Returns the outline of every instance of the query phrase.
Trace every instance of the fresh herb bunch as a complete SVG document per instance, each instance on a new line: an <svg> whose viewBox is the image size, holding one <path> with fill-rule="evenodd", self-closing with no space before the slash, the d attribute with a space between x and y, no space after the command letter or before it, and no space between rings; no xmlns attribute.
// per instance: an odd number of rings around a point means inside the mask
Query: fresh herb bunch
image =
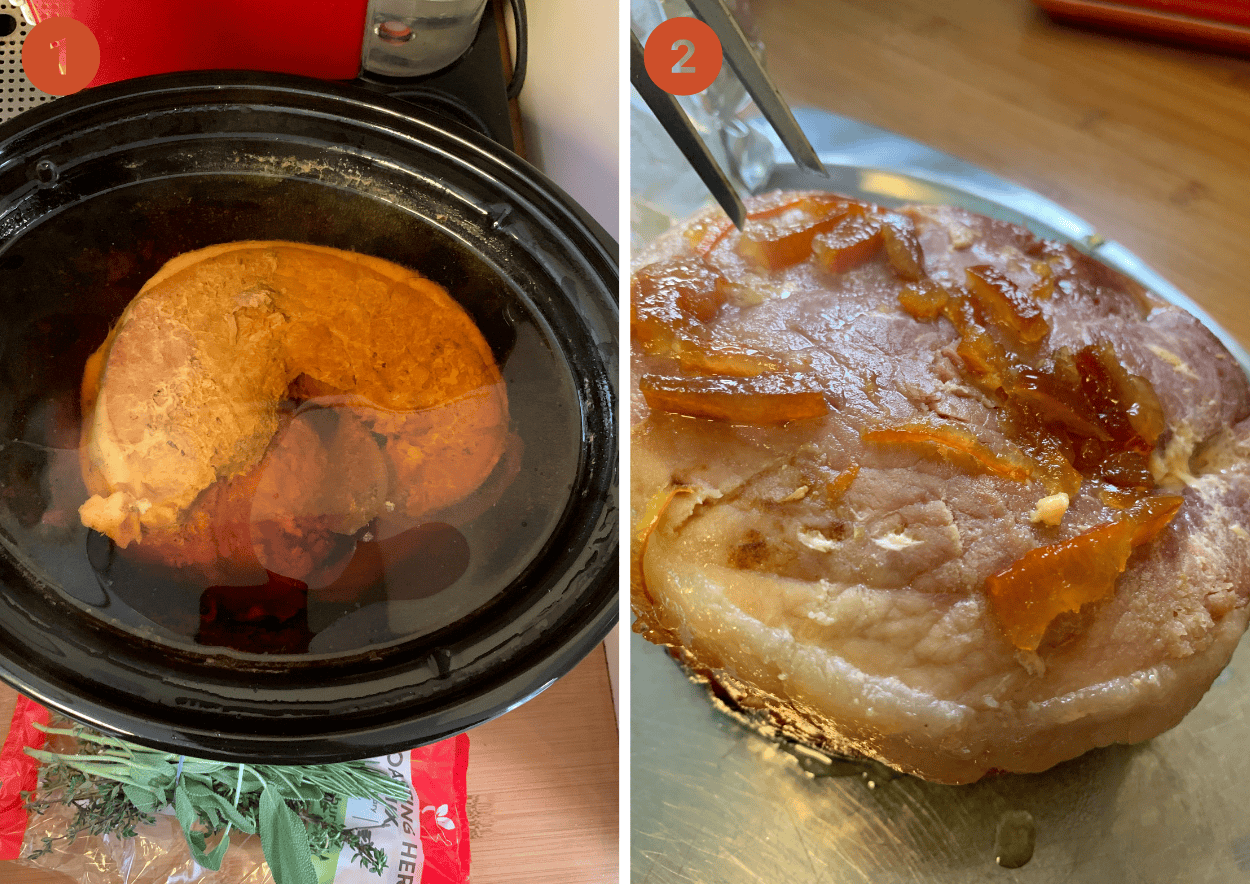
<svg viewBox="0 0 1250 884"><path fill-rule="evenodd" d="M380 876L386 865L385 853L373 844L368 830L347 830L339 823L341 803L353 797L377 801L394 821L392 802L410 798L405 786L362 761L304 766L251 765L189 758L136 746L80 726L50 727L36 725L47 734L74 737L81 751L72 755L27 748L27 752L41 762L39 794L23 793L29 811L40 815L55 805L69 805L76 810L64 837L70 842L80 833L134 837L138 824L155 822L155 812L172 804L193 858L207 869L219 870L233 828L258 835L276 884L317 884L312 856L325 857L335 848L348 848L362 867ZM45 838L33 858L50 851L54 838ZM207 842L220 832L220 840L210 852Z"/></svg>

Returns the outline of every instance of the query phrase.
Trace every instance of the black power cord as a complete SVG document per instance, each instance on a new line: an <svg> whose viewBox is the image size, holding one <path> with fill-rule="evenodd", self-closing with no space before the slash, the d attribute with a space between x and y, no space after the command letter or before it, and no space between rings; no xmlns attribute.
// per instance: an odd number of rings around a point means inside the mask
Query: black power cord
<svg viewBox="0 0 1250 884"><path fill-rule="evenodd" d="M525 0L509 0L513 19L516 45L515 56L512 73L507 89L507 100L515 100L523 87L526 74L527 60L527 22Z"/></svg>

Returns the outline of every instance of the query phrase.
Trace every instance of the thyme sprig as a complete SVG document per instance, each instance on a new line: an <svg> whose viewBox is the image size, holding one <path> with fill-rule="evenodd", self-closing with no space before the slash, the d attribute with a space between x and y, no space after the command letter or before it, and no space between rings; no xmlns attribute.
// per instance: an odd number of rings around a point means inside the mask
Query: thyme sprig
<svg viewBox="0 0 1250 884"><path fill-rule="evenodd" d="M317 884L312 857L326 858L333 850L347 848L362 867L380 876L386 865L386 854L372 843L368 829L348 830L339 822L341 805L350 797L374 800L395 820L392 802L410 799L405 786L363 761L303 766L254 765L190 758L137 746L81 726L61 727L35 725L48 734L76 739L79 749L74 755L29 748L25 751L41 762L39 794L23 793L30 812L41 815L56 805L70 805L75 811L63 838L71 842L80 834L134 837L140 824L154 822L156 812L172 805L193 858L207 869L219 870L233 828L258 835L276 884ZM55 839L48 837L31 858L50 852ZM217 835L221 837L211 851L207 844Z"/></svg>

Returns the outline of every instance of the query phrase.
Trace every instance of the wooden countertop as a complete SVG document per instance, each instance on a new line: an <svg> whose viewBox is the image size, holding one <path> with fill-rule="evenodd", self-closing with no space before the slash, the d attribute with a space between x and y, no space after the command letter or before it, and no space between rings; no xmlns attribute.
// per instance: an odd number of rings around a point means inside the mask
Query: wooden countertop
<svg viewBox="0 0 1250 884"><path fill-rule="evenodd" d="M1244 344L1250 341L1250 294L1247 289L1250 231L1250 60L1059 25L1026 0L750 0L749 6L764 45L768 66L789 103L821 108L888 129L958 157L1036 191L1089 221L1107 238L1120 242L1198 303Z"/></svg>
<svg viewBox="0 0 1250 884"><path fill-rule="evenodd" d="M545 884L606 884L618 881L618 791L617 730L603 646L540 696L498 719L471 731L467 810L470 824L471 872L474 884L501 882L541 882ZM7 884L77 884L68 877L0 861L0 880ZM0 742L7 731L17 694L0 685Z"/></svg>

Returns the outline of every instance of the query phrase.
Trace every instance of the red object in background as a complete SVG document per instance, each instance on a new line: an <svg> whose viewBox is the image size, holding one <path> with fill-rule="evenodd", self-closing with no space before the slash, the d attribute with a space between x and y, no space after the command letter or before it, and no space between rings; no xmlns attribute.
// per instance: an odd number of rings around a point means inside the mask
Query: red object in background
<svg viewBox="0 0 1250 884"><path fill-rule="evenodd" d="M29 0L35 22L58 16L71 17L87 25L100 43L101 63L91 86L157 73L209 69L243 69L301 74L326 79L348 79L356 77L360 69L367 0L168 0Z"/></svg>
<svg viewBox="0 0 1250 884"><path fill-rule="evenodd" d="M420 835L423 852L423 861L420 884L469 884L471 855L470 827L467 812L467 772L470 741L466 734L460 735L411 751L411 778L415 803L420 815ZM401 883L405 877L396 863L396 881Z"/></svg>
<svg viewBox="0 0 1250 884"><path fill-rule="evenodd" d="M1033 0L1057 20L1100 28L1127 32L1205 48L1250 53L1250 4L1243 0Z"/></svg>
<svg viewBox="0 0 1250 884"><path fill-rule="evenodd" d="M43 748L46 736L35 727L35 723L47 725L50 718L47 710L19 694L10 728L0 753L0 860L16 859L19 855L29 821L29 817L21 792L36 791L38 784L38 762L24 751L26 747Z"/></svg>

